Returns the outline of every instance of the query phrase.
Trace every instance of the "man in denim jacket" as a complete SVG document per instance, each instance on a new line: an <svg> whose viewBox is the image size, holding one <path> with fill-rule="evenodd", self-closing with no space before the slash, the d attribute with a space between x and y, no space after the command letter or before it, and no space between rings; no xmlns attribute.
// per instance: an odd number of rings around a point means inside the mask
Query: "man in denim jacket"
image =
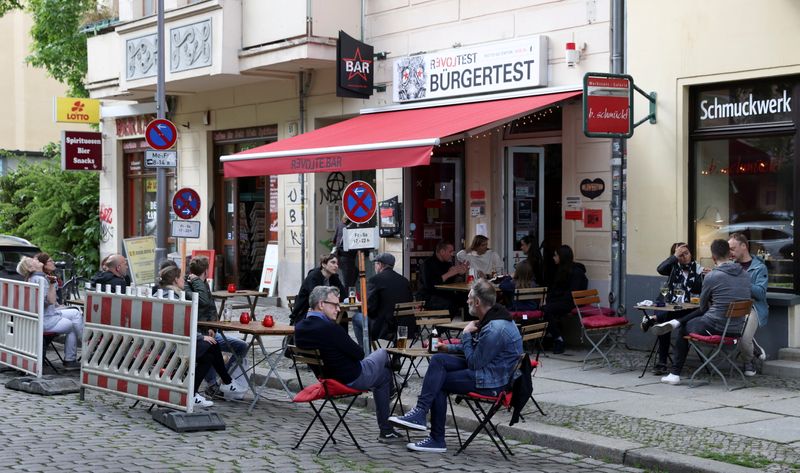
<svg viewBox="0 0 800 473"><path fill-rule="evenodd" d="M446 451L444 429L447 411L447 393L462 394L473 392L495 396L507 386L522 352L522 338L509 313L502 305L495 304L496 296L495 288L485 280L480 279L473 284L467 299L470 314L479 319L470 323L463 331L460 345L438 345L439 352L463 352L463 357L437 353L431 359L416 406L403 417L391 417L389 421L404 428L427 431L427 412L431 411L431 435L420 442L407 444L409 450L441 453Z"/></svg>

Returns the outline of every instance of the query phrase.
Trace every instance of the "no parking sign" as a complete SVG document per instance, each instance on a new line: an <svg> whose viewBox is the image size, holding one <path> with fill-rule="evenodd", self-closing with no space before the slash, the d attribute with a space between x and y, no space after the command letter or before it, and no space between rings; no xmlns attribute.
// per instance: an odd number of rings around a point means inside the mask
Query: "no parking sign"
<svg viewBox="0 0 800 473"><path fill-rule="evenodd" d="M345 188L342 199L343 210L346 216L354 223L361 224L368 222L375 213L377 206L377 202L374 189L366 182L362 181L354 181Z"/></svg>

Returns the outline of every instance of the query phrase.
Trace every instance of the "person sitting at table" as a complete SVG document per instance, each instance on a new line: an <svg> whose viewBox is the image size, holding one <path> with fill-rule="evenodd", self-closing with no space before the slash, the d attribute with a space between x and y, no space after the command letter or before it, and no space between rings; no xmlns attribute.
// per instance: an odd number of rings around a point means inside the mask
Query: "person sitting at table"
<svg viewBox="0 0 800 473"><path fill-rule="evenodd" d="M119 291L124 293L127 287L131 282L128 274L129 268L127 260L122 255L114 254L106 258L105 263L106 270L104 270L92 277L91 282L93 287L100 283L104 292L109 284L113 292Z"/></svg>
<svg viewBox="0 0 800 473"><path fill-rule="evenodd" d="M502 258L494 251L489 248L489 241L487 237L483 235L476 235L473 239L471 244L468 250L462 250L457 253L456 257L459 262L466 263L476 272L476 276L480 278L489 278L493 273L502 275L505 271Z"/></svg>
<svg viewBox="0 0 800 473"><path fill-rule="evenodd" d="M553 283L548 288L545 303L543 307L544 318L548 323L547 330L553 339L553 354L565 353L565 342L560 331L559 322L575 308L572 296L572 291L585 290L588 285L585 266L581 263L575 262L573 250L567 245L560 245L553 257L556 267L556 272Z"/></svg>
<svg viewBox="0 0 800 473"><path fill-rule="evenodd" d="M363 349L354 342L345 330L335 322L339 312L339 289L331 286L316 286L309 295L309 303L311 307L305 318L298 322L295 329L295 344L298 348L319 350L324 363L324 371L319 375L334 379L355 389L372 391L376 408L376 417L379 429L379 441L393 441L401 438L388 421L392 374L389 355L385 349L378 349L365 358Z"/></svg>
<svg viewBox="0 0 800 473"><path fill-rule="evenodd" d="M420 272L420 288L415 299L425 301L426 310L448 309L453 317L457 315L463 305L462 295L449 291L438 289L434 286L455 282L469 270L469 263L461 263L453 264L452 260L454 251L454 247L452 243L445 241L441 241L436 245L434 254L423 262Z"/></svg>
<svg viewBox="0 0 800 473"><path fill-rule="evenodd" d="M666 284L672 290L680 288L687 295L700 293L702 289L703 275L709 271L694 261L687 244L682 242L677 242L670 246L670 256L657 266L657 273L668 277ZM652 373L656 375L664 375L668 373L667 362L669 354L671 334L667 333L658 336L658 356ZM691 309L667 312L661 312L655 315L645 314L642 319L641 328L646 333L653 325L682 317L691 312Z"/></svg>
<svg viewBox="0 0 800 473"><path fill-rule="evenodd" d="M309 271L296 297L293 310L290 316L290 324L295 325L304 318L306 313L309 309L309 295L315 287L322 286L333 286L338 289L342 302L346 290L338 274L338 261L335 255L329 254L321 257L320 262L320 266Z"/></svg>
<svg viewBox="0 0 800 473"><path fill-rule="evenodd" d="M28 282L44 285L44 298L43 331L65 334L65 358L63 364L64 370L80 370L80 363L77 359L77 343L81 340L84 327L83 315L80 309L74 307L58 306L56 292L56 281L55 276L47 276L43 271L43 266L40 260L36 258L22 257L17 266L17 272Z"/></svg>
<svg viewBox="0 0 800 473"><path fill-rule="evenodd" d="M48 253L42 252L35 255L34 257L42 263L43 267L43 272L48 279L49 280L53 280L56 287L56 300L59 305L63 305L67 302L64 299L62 290L63 282L58 276L55 271L56 269L55 263Z"/></svg>
<svg viewBox="0 0 800 473"><path fill-rule="evenodd" d="M680 375L689 350L689 343L685 338L690 332L706 335L721 335L728 322L727 336L739 336L744 328L744 317L733 318L728 321L726 315L730 302L750 299L751 291L751 282L750 277L740 264L730 260L730 247L728 241L721 239L712 241L710 249L715 266L705 278L700 296L700 308L682 317L655 325L652 329L658 336L679 328L675 351L675 359L668 375L661 378L661 382L672 385L680 384Z"/></svg>
<svg viewBox="0 0 800 473"><path fill-rule="evenodd" d="M515 301L514 297L516 289L530 288L537 287L534 277L533 269L527 260L523 260L517 266L513 277L506 277L500 282L499 287L503 294L506 307L512 311L526 311L538 309L538 302L534 301Z"/></svg>
<svg viewBox="0 0 800 473"><path fill-rule="evenodd" d="M496 303L496 290L488 281L479 279L472 286L467 299L470 314L478 319L470 322L463 330L460 344L438 346L443 353L432 356L422 384L422 388L415 407L402 417L393 416L388 419L391 423L408 429L427 431L427 413L431 412L431 424L430 435L419 442L406 444L409 450L443 453L447 450L444 436L448 394L465 394L471 392L494 396L505 388L522 352L522 338L509 313L502 305ZM454 356L448 353L463 353L463 357Z"/></svg>
<svg viewBox="0 0 800 473"><path fill-rule="evenodd" d="M219 388L223 394L237 396L243 391L234 384L231 377L226 370L220 347L214 337L198 331L196 341L196 360L194 384L194 406L199 407L210 407L214 405L213 401L208 400L198 392L202 382L212 367L220 377L223 383ZM184 288L184 280L181 276L181 270L176 266L168 265L160 270L157 284L152 289L152 294L156 296L161 289L163 297L167 297L171 294L172 299L180 299Z"/></svg>
<svg viewBox="0 0 800 473"><path fill-rule="evenodd" d="M534 239L531 235L526 235L521 238L520 243L520 250L526 255L526 259L532 269L533 279L537 286L545 286L544 269L544 264L542 255L539 247Z"/></svg>
<svg viewBox="0 0 800 473"><path fill-rule="evenodd" d="M369 334L370 340L384 339L389 340L393 339L398 323L409 327L409 338L413 339L416 326L412 316L409 320L400 321L394 319L394 308L397 303L409 302L413 300L410 283L405 277L394 271L395 257L388 253L381 253L375 257L374 262L375 273L367 282L367 305L369 321ZM363 314L357 313L353 320L353 327L356 340L363 347Z"/></svg>
<svg viewBox="0 0 800 473"><path fill-rule="evenodd" d="M189 273L184 279L185 296L187 300L191 300L194 293L198 293L198 321L218 321L218 312L207 281L209 265L209 259L205 256L198 256L190 260L189 267ZM208 329L207 334L213 337L222 352L235 353L236 358L240 360L246 371L248 367L247 355L249 348L248 342L236 337L231 337L227 339L213 329ZM207 388L206 392L212 394L217 392L217 376L213 371L209 370L205 377ZM235 380L244 380L233 357L231 357L226 365L228 371ZM226 399L242 400L247 388L241 381L238 385L241 392L237 393L225 393Z"/></svg>

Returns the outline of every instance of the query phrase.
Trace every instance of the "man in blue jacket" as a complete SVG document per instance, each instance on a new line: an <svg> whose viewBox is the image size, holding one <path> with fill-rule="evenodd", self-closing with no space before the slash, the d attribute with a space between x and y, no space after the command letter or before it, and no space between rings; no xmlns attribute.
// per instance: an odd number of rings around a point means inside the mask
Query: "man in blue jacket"
<svg viewBox="0 0 800 473"><path fill-rule="evenodd" d="M470 314L478 319L469 323L462 333L461 344L453 345L439 345L439 352L463 352L464 357L441 354L434 355L431 359L416 406L402 417L391 417L389 421L404 428L423 431L427 430L427 412L431 412L431 435L420 442L406 444L409 450L442 453L446 451L444 432L447 410L447 393L460 394L475 392L487 395L496 395L506 387L522 352L522 342L520 334L509 313L502 305L496 303L496 289L482 278L474 283L467 299Z"/></svg>
<svg viewBox="0 0 800 473"><path fill-rule="evenodd" d="M334 379L352 388L362 390L372 390L376 407L377 422L380 430L379 441L393 441L401 438L388 421L392 372L388 355L385 349L377 350L365 358L363 350L348 334L345 329L335 322L339 311L339 288L331 286L317 286L311 292L308 303L311 308L304 319L295 325L295 343L297 347L305 349L318 349L324 362L324 377Z"/></svg>
<svg viewBox="0 0 800 473"><path fill-rule="evenodd" d="M766 325L768 320L769 310L766 298L768 279L768 273L766 265L759 259L750 255L748 240L743 233L733 233L729 240L731 258L742 266L751 279L751 297L753 301L755 314L751 313L740 341L739 350L744 360L744 367L743 371L746 376L753 376L757 373L753 361L757 358L763 361L767 358L764 352L753 338L757 329Z"/></svg>

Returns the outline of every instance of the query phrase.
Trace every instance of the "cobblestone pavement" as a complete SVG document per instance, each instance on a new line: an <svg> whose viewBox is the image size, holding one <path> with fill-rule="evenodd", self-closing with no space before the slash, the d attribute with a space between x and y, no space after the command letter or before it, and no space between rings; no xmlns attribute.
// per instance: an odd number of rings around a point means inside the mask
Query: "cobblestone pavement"
<svg viewBox="0 0 800 473"><path fill-rule="evenodd" d="M515 457L507 464L487 439L479 438L466 453L454 458L454 438L447 454L423 454L407 452L403 443L388 445L377 442L374 413L355 408L348 416L348 423L366 451L362 454L340 434L338 445L329 445L321 455L314 455L324 438L318 431L312 432L299 450L290 449L311 418L311 409L306 405L292 405L282 391L269 390L268 399L260 401L251 415L247 413L247 404L218 401L214 408L223 418L227 426L226 431L177 434L152 420L145 406L130 407L133 401L88 390L85 401L79 401L77 394L46 397L8 390L4 383L17 374L6 369L0 373L0 402L4 407L0 430L3 439L0 451L0 471L39 471L146 472L156 471L205 472L224 471L311 472L470 471L581 472L634 472L643 470L611 464L583 456L510 441Z"/></svg>

